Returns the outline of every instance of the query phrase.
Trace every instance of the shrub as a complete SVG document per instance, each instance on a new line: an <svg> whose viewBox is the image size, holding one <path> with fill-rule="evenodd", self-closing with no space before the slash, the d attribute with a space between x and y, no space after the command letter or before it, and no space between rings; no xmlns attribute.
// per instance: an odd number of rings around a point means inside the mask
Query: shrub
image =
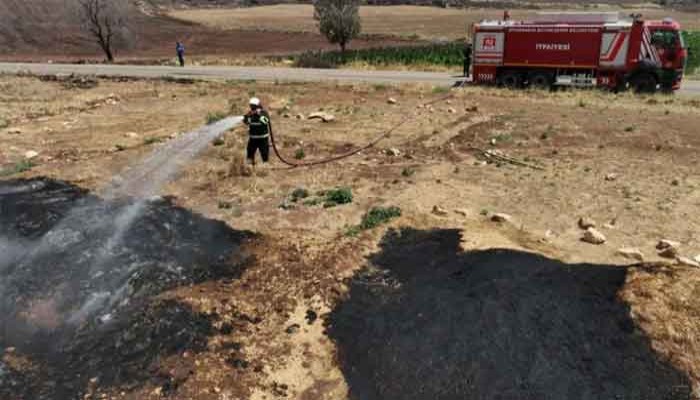
<svg viewBox="0 0 700 400"><path fill-rule="evenodd" d="M0 176L8 176L28 171L32 169L35 165L29 160L23 160L18 162L10 167L6 169L0 170Z"/></svg>
<svg viewBox="0 0 700 400"><path fill-rule="evenodd" d="M291 202L296 202L301 199L305 199L305 198L309 197L309 191L303 188L297 188L291 193L290 198Z"/></svg>
<svg viewBox="0 0 700 400"><path fill-rule="evenodd" d="M157 137L146 137L143 142L145 146L146 145L149 145L161 142L164 139Z"/></svg>
<svg viewBox="0 0 700 400"><path fill-rule="evenodd" d="M392 206L390 207L375 207L371 209L368 213L364 215L360 224L359 227L363 230L371 229L390 220L401 216L401 211L399 207Z"/></svg>
<svg viewBox="0 0 700 400"><path fill-rule="evenodd" d="M337 188L325 192L325 196L324 207L328 208L333 207L339 205L351 203L353 201L353 197L352 192L350 188Z"/></svg>
<svg viewBox="0 0 700 400"><path fill-rule="evenodd" d="M331 69L336 68L337 64L329 57L324 56L323 52L319 51L317 52L311 51L307 51L295 58L294 64L296 67L303 68L308 68Z"/></svg>
<svg viewBox="0 0 700 400"><path fill-rule="evenodd" d="M407 167L402 170L402 176L407 177L413 176L415 174L415 170L414 169L410 167Z"/></svg>
<svg viewBox="0 0 700 400"><path fill-rule="evenodd" d="M300 149L297 149L294 155L294 158L298 160L301 160L305 158L305 152L303 148L298 148Z"/></svg>
<svg viewBox="0 0 700 400"><path fill-rule="evenodd" d="M691 75L695 73L700 67L700 31L684 31L682 34L687 47L689 50L689 55L687 61L686 69L688 74Z"/></svg>
<svg viewBox="0 0 700 400"><path fill-rule="evenodd" d="M348 236L356 236L362 231L372 229L393 219L401 216L401 209L398 207L393 206L389 207L374 207L362 217L361 223L358 225L352 226L347 229L345 234Z"/></svg>

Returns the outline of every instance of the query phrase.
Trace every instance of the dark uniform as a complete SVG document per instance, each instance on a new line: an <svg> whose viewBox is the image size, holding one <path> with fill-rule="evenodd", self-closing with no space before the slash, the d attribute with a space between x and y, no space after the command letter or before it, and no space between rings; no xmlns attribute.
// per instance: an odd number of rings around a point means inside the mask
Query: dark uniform
<svg viewBox="0 0 700 400"><path fill-rule="evenodd" d="M185 59L184 61L184 56L185 48L183 44L177 41L176 46L176 51L179 63L181 67L184 67Z"/></svg>
<svg viewBox="0 0 700 400"><path fill-rule="evenodd" d="M255 159L255 154L259 149L263 162L267 162L269 159L269 140L271 123L269 115L265 110L259 108L250 112L244 116L244 123L249 126L249 139L247 147L247 157L254 165Z"/></svg>
<svg viewBox="0 0 700 400"><path fill-rule="evenodd" d="M471 63L472 53L472 44L468 42L466 42L464 47L463 54L464 59L463 60L464 63L463 68L463 73L464 77L468 77L469 75L469 71Z"/></svg>

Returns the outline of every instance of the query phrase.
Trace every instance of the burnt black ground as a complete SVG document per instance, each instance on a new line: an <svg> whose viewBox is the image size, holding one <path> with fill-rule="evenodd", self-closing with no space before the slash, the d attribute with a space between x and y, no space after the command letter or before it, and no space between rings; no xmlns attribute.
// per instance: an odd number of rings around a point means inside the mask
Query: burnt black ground
<svg viewBox="0 0 700 400"><path fill-rule="evenodd" d="M368 266L354 278L349 295L331 314L327 322L329 334L339 347L340 362L354 399L402 399L556 400L593 399L673 400L689 399L689 379L653 353L647 338L629 317L629 308L617 296L627 273L626 267L584 264L570 265L535 254L510 250L462 252L460 248L460 232L456 230L423 231L404 229L390 231L383 240L380 252L371 258Z"/></svg>
<svg viewBox="0 0 700 400"><path fill-rule="evenodd" d="M113 234L119 214L133 204L133 200L105 201L69 183L44 179L0 181L0 247L4 250L0 257L0 349L16 347L14 354L29 358L35 368L16 370L0 363L0 398L25 399L70 399L80 397L90 378L97 378L101 387L136 387L148 380L158 380L158 360L187 350L195 352L205 348L209 337L217 333L214 327L218 315L199 313L186 304L170 299L155 298L159 294L171 289L200 282L237 279L245 268L245 262L236 262L241 246L255 237L250 232L235 231L222 222L208 219L173 204L167 199L157 199L145 203L143 212L127 230L118 244L105 255L98 251ZM124 294L115 305L102 301L95 293L115 295L121 286ZM71 320L81 308L96 298L92 306L77 319ZM177 389L178 382L162 382L164 392ZM45 245L48 251L32 254L39 244Z"/></svg>

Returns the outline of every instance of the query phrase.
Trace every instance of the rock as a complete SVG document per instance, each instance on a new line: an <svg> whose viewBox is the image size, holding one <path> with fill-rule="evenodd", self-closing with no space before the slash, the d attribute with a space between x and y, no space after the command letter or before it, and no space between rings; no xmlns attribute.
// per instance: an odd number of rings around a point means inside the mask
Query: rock
<svg viewBox="0 0 700 400"><path fill-rule="evenodd" d="M699 263L700 263L700 255L696 255L693 259L695 261Z"/></svg>
<svg viewBox="0 0 700 400"><path fill-rule="evenodd" d="M474 112L478 111L478 106L474 105L473 106L467 107L466 106L465 111L470 112Z"/></svg>
<svg viewBox="0 0 700 400"><path fill-rule="evenodd" d="M38 152L31 150L26 152L25 151L24 158L30 160L37 157L39 154Z"/></svg>
<svg viewBox="0 0 700 400"><path fill-rule="evenodd" d="M491 138L490 140L490 144L493 146L495 146L497 143L497 139L495 138Z"/></svg>
<svg viewBox="0 0 700 400"><path fill-rule="evenodd" d="M437 205L435 205L432 210L432 212L434 215L443 216L447 216L448 214L448 212L443 208Z"/></svg>
<svg viewBox="0 0 700 400"><path fill-rule="evenodd" d="M495 213L490 217L491 221L501 223L507 222L511 222L513 217L509 215L504 213Z"/></svg>
<svg viewBox="0 0 700 400"><path fill-rule="evenodd" d="M461 216L466 217L469 215L469 211L466 209L461 208L453 210L454 212L455 213Z"/></svg>
<svg viewBox="0 0 700 400"><path fill-rule="evenodd" d="M671 185L675 186L679 186L680 184L680 180L677 178L676 178L671 181Z"/></svg>
<svg viewBox="0 0 700 400"><path fill-rule="evenodd" d="M686 257L682 257L680 256L676 258L676 260L679 265L700 268L700 263L694 260Z"/></svg>
<svg viewBox="0 0 700 400"><path fill-rule="evenodd" d="M588 217L581 217L578 222L578 226L582 229L594 228L597 224L596 223L592 218Z"/></svg>
<svg viewBox="0 0 700 400"><path fill-rule="evenodd" d="M399 151L397 148L390 148L385 151L387 155L397 157L401 155L400 149Z"/></svg>
<svg viewBox="0 0 700 400"><path fill-rule="evenodd" d="M674 247L670 246L672 247L667 247L659 251L658 254L660 257L674 259L672 258L677 258L679 252L677 247Z"/></svg>
<svg viewBox="0 0 700 400"><path fill-rule="evenodd" d="M602 244L606 242L606 237L600 232L592 227L586 229L582 238L583 241L592 244L598 245Z"/></svg>
<svg viewBox="0 0 700 400"><path fill-rule="evenodd" d="M678 255L680 246L680 242L675 241L671 240L664 239L660 240L656 246L656 249L659 250L658 255L665 258L676 258Z"/></svg>
<svg viewBox="0 0 700 400"><path fill-rule="evenodd" d="M331 122L335 120L335 116L334 115L323 112L314 112L316 113L311 113L308 117L308 119L320 119L324 122Z"/></svg>
<svg viewBox="0 0 700 400"><path fill-rule="evenodd" d="M680 242L666 239L662 239L657 243L656 248L658 250L662 250L671 247L679 248L680 246Z"/></svg>
<svg viewBox="0 0 700 400"><path fill-rule="evenodd" d="M13 129L9 129L5 132L8 134L17 135L22 133L22 131L20 129L16 128L11 128Z"/></svg>
<svg viewBox="0 0 700 400"><path fill-rule="evenodd" d="M606 181L615 181L617 178L617 174L613 173L610 173L606 175L605 178Z"/></svg>
<svg viewBox="0 0 700 400"><path fill-rule="evenodd" d="M389 99L388 97L387 103L390 104L397 104L397 100L395 98L391 97Z"/></svg>
<svg viewBox="0 0 700 400"><path fill-rule="evenodd" d="M618 249L616 253L619 255L629 259L633 259L639 261L643 261L644 259L643 253L638 249L636 248L620 248L622 249Z"/></svg>
<svg viewBox="0 0 700 400"><path fill-rule="evenodd" d="M283 116L283 118L287 119L291 118L291 115L288 113L284 113Z"/></svg>
<svg viewBox="0 0 700 400"><path fill-rule="evenodd" d="M453 107L449 107L448 109L447 107L447 112L452 114L456 113L456 111Z"/></svg>
<svg viewBox="0 0 700 400"><path fill-rule="evenodd" d="M302 114L298 114L294 117L299 120L304 120L305 118L306 117Z"/></svg>
<svg viewBox="0 0 700 400"><path fill-rule="evenodd" d="M137 133L133 132L128 132L124 134L125 137L130 138L137 138L140 136Z"/></svg>

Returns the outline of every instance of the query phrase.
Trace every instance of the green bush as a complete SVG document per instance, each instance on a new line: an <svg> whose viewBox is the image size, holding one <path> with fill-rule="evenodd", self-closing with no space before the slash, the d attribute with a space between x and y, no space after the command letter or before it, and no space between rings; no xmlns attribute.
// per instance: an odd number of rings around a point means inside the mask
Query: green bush
<svg viewBox="0 0 700 400"><path fill-rule="evenodd" d="M35 165L29 160L22 160L13 165L9 168L0 170L0 176L8 176L28 171L32 169Z"/></svg>
<svg viewBox="0 0 700 400"><path fill-rule="evenodd" d="M294 156L295 159L300 160L304 159L306 156L305 152L303 148L300 148L296 150Z"/></svg>
<svg viewBox="0 0 700 400"><path fill-rule="evenodd" d="M296 203L297 202L301 199L305 199L305 198L309 197L309 191L303 188L297 188L291 193L290 198L291 201Z"/></svg>
<svg viewBox="0 0 700 400"><path fill-rule="evenodd" d="M337 188L325 192L324 197L325 195L324 207L328 208L333 207L339 205L351 203L353 201L353 197L352 192L350 188Z"/></svg>
<svg viewBox="0 0 700 400"><path fill-rule="evenodd" d="M206 120L206 124L209 125L213 124L227 117L226 113L220 112L209 112L207 115Z"/></svg>
<svg viewBox="0 0 700 400"><path fill-rule="evenodd" d="M399 207L392 206L390 207L375 207L371 209L368 213L364 215L361 222L359 226L361 230L366 230L371 229L390 220L401 216L401 211Z"/></svg>
<svg viewBox="0 0 700 400"><path fill-rule="evenodd" d="M294 66L301 68L309 68L330 69L338 67L332 58L326 57L323 52L319 51L316 52L312 51L308 51L301 54L294 59Z"/></svg>
<svg viewBox="0 0 700 400"><path fill-rule="evenodd" d="M401 209L398 207L393 206L389 207L374 207L362 217L361 224L349 227L346 232L346 236L356 236L362 231L372 229L393 219L401 216Z"/></svg>
<svg viewBox="0 0 700 400"><path fill-rule="evenodd" d="M700 31L684 31L683 34L684 40L688 49L689 54L686 66L686 72L691 75L698 71L698 68L700 68Z"/></svg>

